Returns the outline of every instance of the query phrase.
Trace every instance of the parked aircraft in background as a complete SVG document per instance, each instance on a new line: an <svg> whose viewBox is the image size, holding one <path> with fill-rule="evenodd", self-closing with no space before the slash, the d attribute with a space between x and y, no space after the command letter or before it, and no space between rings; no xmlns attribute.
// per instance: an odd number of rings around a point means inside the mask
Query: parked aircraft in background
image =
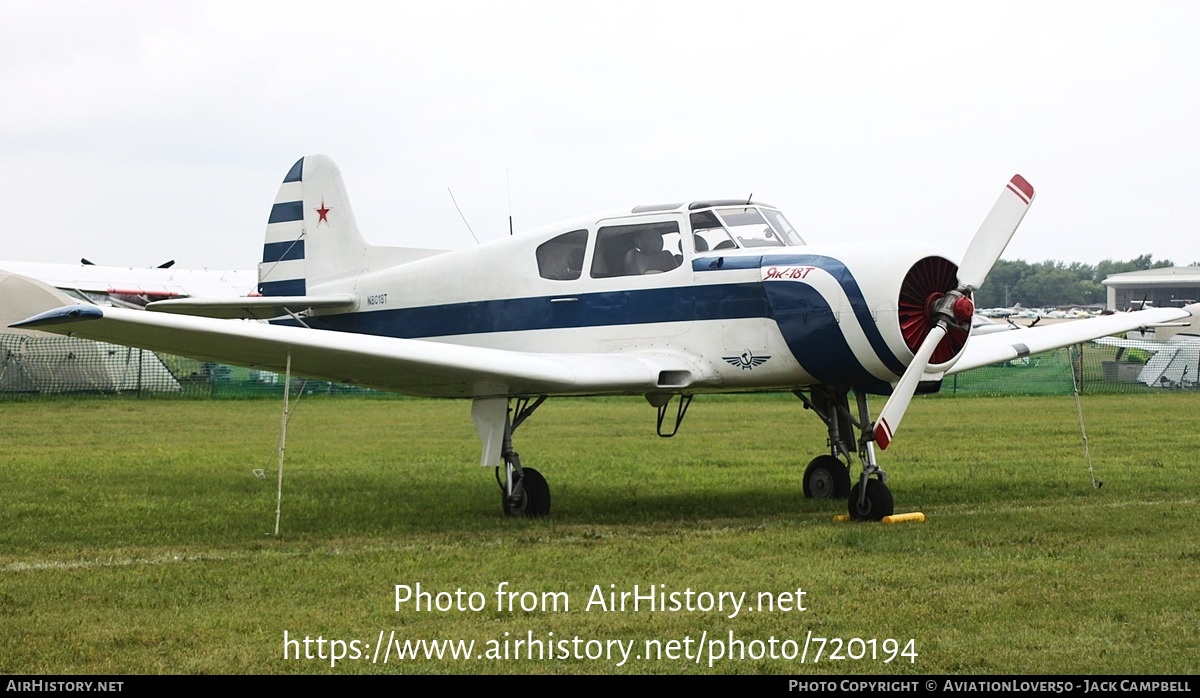
<svg viewBox="0 0 1200 698"><path fill-rule="evenodd" d="M718 392L790 391L819 416L828 428L829 453L815 457L804 473L803 490L812 497L848 497L851 517L876 520L893 513L893 498L875 451L890 446L914 393L934 390L946 375L1147 325L1192 316L1200 307L1154 310L971 337L972 292L981 285L1033 200L1034 190L1020 175L1009 180L958 266L929 244L891 241L872 244L807 245L779 210L762 202L728 199L645 205L578 219L461 251L442 251L369 246L358 231L339 172L329 157L303 157L287 172L269 216L256 297L234 299L180 299L150 303L148 312L80 305L51 310L17 325L242 365L425 396L469 398L486 465L497 466L504 512L514 515L545 515L550 509L550 489L540 473L520 463L512 433L552 395L642 394L656 410L659 436L675 435L695 394ZM876 420L869 414L867 394L891 395ZM856 459L861 469L852 488L850 471ZM272 325L229 318L273 318Z"/></svg>
<svg viewBox="0 0 1200 698"><path fill-rule="evenodd" d="M77 302L77 297L69 296L48 285L27 277L17 275L0 268L0 385L0 393L32 393L39 394L97 392L142 392L145 388L163 393L182 389L177 379L154 352L106 343L33 331L7 328L8 324L24 319L34 312Z"/></svg>
<svg viewBox="0 0 1200 698"><path fill-rule="evenodd" d="M233 298L253 294L257 284L257 273L254 269L234 270L175 269L172 261L154 268L142 268L95 265L85 259L78 264L0 261L0 269L41 281L81 301L121 307L142 308L152 301L188 297Z"/></svg>
<svg viewBox="0 0 1200 698"><path fill-rule="evenodd" d="M1127 349L1136 349L1154 354L1138 373L1137 381L1151 387L1193 389L1200 385L1200 318L1193 317L1192 322L1188 328L1175 334L1164 340L1135 338L1141 334L1132 332L1125 338L1105 337L1094 340L1099 344Z"/></svg>
<svg viewBox="0 0 1200 698"><path fill-rule="evenodd" d="M1024 310L1019 303L1011 307L1002 307L981 309L979 313L989 318L1006 318L1019 315Z"/></svg>
<svg viewBox="0 0 1200 698"><path fill-rule="evenodd" d="M155 300L196 295L232 298L253 293L258 280L255 270L223 271L173 269L171 262L152 269L94 265L84 259L78 264L67 264L0 261L0 328L29 316L33 310L80 301L105 306L140 308ZM0 329L0 393L48 393L174 391L182 389L176 377L153 352L144 352L113 344L27 331Z"/></svg>
<svg viewBox="0 0 1200 698"><path fill-rule="evenodd" d="M1017 325L1011 321L1002 323L992 321L986 316L976 312L972 319L970 333L973 335L981 335L1020 329Z"/></svg>

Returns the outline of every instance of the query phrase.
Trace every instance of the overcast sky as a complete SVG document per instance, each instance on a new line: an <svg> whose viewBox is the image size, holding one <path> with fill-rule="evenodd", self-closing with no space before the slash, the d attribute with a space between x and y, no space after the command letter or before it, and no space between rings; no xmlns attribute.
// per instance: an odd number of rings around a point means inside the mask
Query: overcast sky
<svg viewBox="0 0 1200 698"><path fill-rule="evenodd" d="M0 259L152 266L174 258L180 267L251 268L259 261L266 218L280 181L296 158L326 152L341 166L362 232L373 243L448 248L474 245L447 189L481 241L507 235L510 211L518 232L579 215L645 203L748 196L780 206L810 244L887 238L929 240L957 259L1010 176L1020 172L1037 188L1037 199L1004 258L1094 262L1147 254L1185 264L1199 260L1200 180L1200 2L1117 2L600 2L79 2L11 0L0 5L1 45L0 173L6 225Z"/></svg>

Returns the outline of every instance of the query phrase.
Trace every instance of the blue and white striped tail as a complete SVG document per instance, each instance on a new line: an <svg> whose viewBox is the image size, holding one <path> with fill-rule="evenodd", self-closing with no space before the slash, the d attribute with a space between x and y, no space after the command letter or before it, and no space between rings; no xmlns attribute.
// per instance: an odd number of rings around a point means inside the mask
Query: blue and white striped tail
<svg viewBox="0 0 1200 698"><path fill-rule="evenodd" d="M262 261L259 266L259 293L264 296L303 296L312 293L313 285L363 272L367 246L358 231L338 167L328 156L311 155L300 159L291 167L280 186L267 222Z"/></svg>
<svg viewBox="0 0 1200 698"><path fill-rule="evenodd" d="M268 220L262 261L259 267L259 292L265 296L303 296L306 292L304 269L305 253L305 231L303 203L303 172L305 159L301 158L292 166L279 189Z"/></svg>

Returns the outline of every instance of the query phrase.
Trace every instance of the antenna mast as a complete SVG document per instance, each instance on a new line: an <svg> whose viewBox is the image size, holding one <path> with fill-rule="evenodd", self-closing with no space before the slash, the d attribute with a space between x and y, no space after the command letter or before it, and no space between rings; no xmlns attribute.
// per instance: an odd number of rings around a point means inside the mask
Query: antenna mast
<svg viewBox="0 0 1200 698"><path fill-rule="evenodd" d="M508 219L510 236L513 236L513 221L511 199L511 181L508 167L506 167L506 183L508 203Z"/></svg>
<svg viewBox="0 0 1200 698"><path fill-rule="evenodd" d="M461 210L449 186L447 190L457 211L477 245L480 244L478 239Z"/></svg>

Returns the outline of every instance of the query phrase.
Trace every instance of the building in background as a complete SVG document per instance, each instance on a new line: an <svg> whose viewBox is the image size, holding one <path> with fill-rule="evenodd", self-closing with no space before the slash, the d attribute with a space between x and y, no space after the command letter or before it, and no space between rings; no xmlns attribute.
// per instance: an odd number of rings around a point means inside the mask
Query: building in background
<svg viewBox="0 0 1200 698"><path fill-rule="evenodd" d="M1107 288L1107 309L1119 311L1142 307L1144 300L1147 307L1179 307L1200 300L1200 267L1190 266L1186 267L1165 267L1110 275L1102 282Z"/></svg>

